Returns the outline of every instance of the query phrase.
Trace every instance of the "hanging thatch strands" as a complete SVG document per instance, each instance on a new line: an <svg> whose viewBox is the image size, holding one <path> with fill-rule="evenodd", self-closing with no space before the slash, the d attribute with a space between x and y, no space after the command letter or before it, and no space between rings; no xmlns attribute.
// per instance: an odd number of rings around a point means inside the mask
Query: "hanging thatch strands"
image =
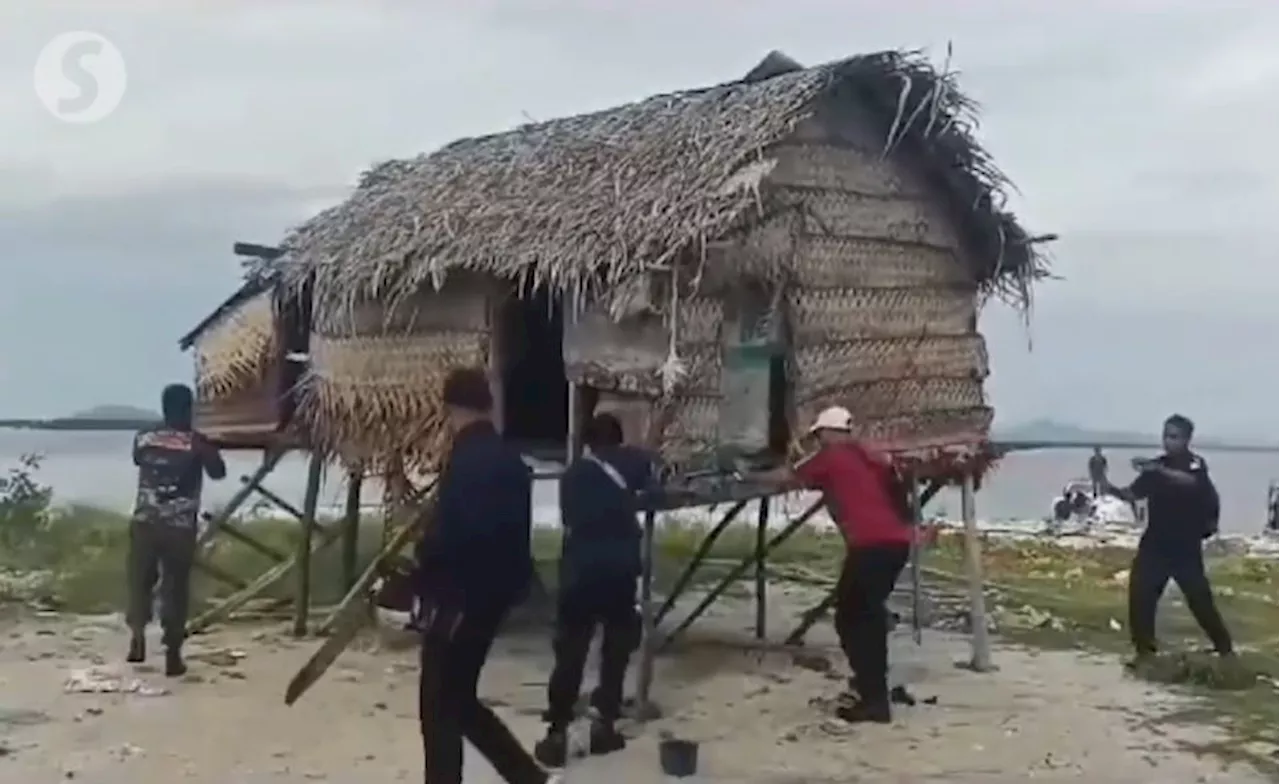
<svg viewBox="0 0 1280 784"><path fill-rule="evenodd" d="M276 359L277 348L274 310L270 291L264 291L239 304L224 315L217 324L210 326L194 341L197 392L202 400L216 400L228 397L260 383Z"/></svg>

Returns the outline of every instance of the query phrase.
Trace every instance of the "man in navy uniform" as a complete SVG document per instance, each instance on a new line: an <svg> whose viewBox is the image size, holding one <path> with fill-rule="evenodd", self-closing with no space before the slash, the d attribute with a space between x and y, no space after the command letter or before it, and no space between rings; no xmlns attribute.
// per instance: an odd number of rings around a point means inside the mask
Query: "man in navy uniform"
<svg viewBox="0 0 1280 784"><path fill-rule="evenodd" d="M532 577L531 532L532 474L517 450L502 440L492 421L493 400L485 373L477 369L465 369L452 372L444 382L442 398L454 437L439 480L434 517L418 546L416 579L419 595L422 644L419 716L424 746L425 781L431 784L461 784L463 777L463 737L470 741L508 784L545 784L550 778L494 712L477 698L479 676L504 618L525 595Z"/></svg>
<svg viewBox="0 0 1280 784"><path fill-rule="evenodd" d="M1193 616L1212 642L1216 652L1225 657L1233 656L1233 641L1215 604L1203 557L1202 541L1217 533L1220 501L1204 459L1189 449L1195 426L1187 417L1176 414L1165 420L1162 437L1164 454L1153 460L1136 459L1132 462L1139 475L1126 489L1105 482L1107 491L1132 503L1142 498L1147 501L1147 523L1132 564L1129 581L1129 624L1137 662L1156 653L1155 622L1158 602L1170 578L1178 585Z"/></svg>
<svg viewBox="0 0 1280 784"><path fill-rule="evenodd" d="M636 607L636 589L642 562L638 494L653 492L656 486L655 457L644 450L624 444L622 425L613 414L603 413L593 417L584 430L584 453L570 464L561 478L559 496L564 533L554 651L556 661L548 685L547 736L534 747L537 760L554 768L565 764L568 726L574 720L588 651L597 625L602 629L599 683L591 701L597 713L590 731L590 753L604 754L623 749L625 741L615 728L622 702L624 681L629 659L639 640L640 622Z"/></svg>

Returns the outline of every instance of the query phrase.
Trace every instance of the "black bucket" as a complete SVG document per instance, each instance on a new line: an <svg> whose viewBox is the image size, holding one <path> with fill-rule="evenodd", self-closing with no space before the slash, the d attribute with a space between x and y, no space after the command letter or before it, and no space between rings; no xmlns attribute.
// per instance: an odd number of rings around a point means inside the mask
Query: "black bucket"
<svg viewBox="0 0 1280 784"><path fill-rule="evenodd" d="M660 741L659 746L660 763L663 772L667 777L682 778L696 775L698 764L698 744L691 741L670 738Z"/></svg>

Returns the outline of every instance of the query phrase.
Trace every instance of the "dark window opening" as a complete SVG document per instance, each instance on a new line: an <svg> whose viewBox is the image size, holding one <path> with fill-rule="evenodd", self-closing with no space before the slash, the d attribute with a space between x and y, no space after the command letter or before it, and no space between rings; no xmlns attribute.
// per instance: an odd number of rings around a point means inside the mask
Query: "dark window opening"
<svg viewBox="0 0 1280 784"><path fill-rule="evenodd" d="M563 312L559 299L543 287L519 297L511 296L502 309L500 319L500 353L503 388L503 428L506 438L540 450L565 447L568 427L568 387L563 356Z"/></svg>

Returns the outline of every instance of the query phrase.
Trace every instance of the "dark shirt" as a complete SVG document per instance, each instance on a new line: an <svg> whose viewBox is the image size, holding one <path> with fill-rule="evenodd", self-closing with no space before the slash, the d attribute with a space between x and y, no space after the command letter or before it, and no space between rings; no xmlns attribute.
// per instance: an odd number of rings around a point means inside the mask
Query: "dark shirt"
<svg viewBox="0 0 1280 784"><path fill-rule="evenodd" d="M657 488L656 461L650 453L634 447L616 446L595 451L594 457L612 467L626 487L610 476L608 471L589 457L579 457L569 465L560 480L559 499L564 536L562 548L561 581L566 586L590 584L602 578L633 578L640 575L642 562L641 547L642 532L637 517L642 496L652 501Z"/></svg>
<svg viewBox="0 0 1280 784"><path fill-rule="evenodd" d="M1147 524L1139 547L1171 554L1197 554L1201 552L1201 540L1217 533L1220 504L1218 493L1209 475L1207 464L1201 457L1192 453L1176 455L1163 455L1155 460L1160 465L1192 474L1196 481L1190 485L1180 484L1158 473L1149 471L1141 473L1128 488L1134 499L1147 499Z"/></svg>
<svg viewBox="0 0 1280 784"><path fill-rule="evenodd" d="M133 517L134 521L152 524L161 524L196 529L204 473L215 479L225 477L225 466L216 449L199 432L160 425L140 431L134 436L133 459L139 469L137 493Z"/></svg>
<svg viewBox="0 0 1280 784"><path fill-rule="evenodd" d="M526 590L532 577L531 526L532 474L517 450L505 442L489 422L481 421L464 427L455 437L439 480L435 517L417 548L419 592L426 599L463 608L494 608L515 603Z"/></svg>

